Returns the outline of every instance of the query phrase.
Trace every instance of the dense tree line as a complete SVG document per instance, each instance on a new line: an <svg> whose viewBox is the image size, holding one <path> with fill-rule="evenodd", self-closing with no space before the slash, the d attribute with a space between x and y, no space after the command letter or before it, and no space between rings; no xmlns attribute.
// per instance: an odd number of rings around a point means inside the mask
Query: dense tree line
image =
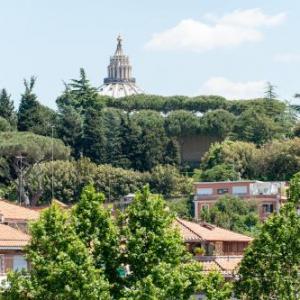
<svg viewBox="0 0 300 300"><path fill-rule="evenodd" d="M184 196L188 197L192 190L192 182L191 178L184 176L173 166L168 165L162 166L157 166L150 172L141 172L114 167L110 165L98 165L92 162L88 159L84 158L76 161L56 161L52 164L51 162L46 162L35 166L27 177L27 185L31 190L34 195L41 190L40 203L49 203L52 196L52 169L54 176L54 197L61 201L69 204L78 201L81 192L84 186L92 182L96 189L104 194L109 201L113 201L118 200L129 193L133 193L142 188L144 185L149 184L153 191L163 195L168 198Z"/></svg>
<svg viewBox="0 0 300 300"><path fill-rule="evenodd" d="M151 95L139 95L116 99L99 96L96 89L91 85L83 69L81 69L79 79L73 79L65 85L65 89L56 101L58 110L54 111L42 105L34 91L36 77L24 81L24 91L21 96L19 109L15 110L11 96L4 88L0 93L0 130L6 138L8 133L10 137L1 141L4 150L9 152L10 146L14 149L10 158L2 149L0 155L0 182L6 186L17 178L18 172L14 169L15 158L21 154L26 157L25 163L35 156L36 152L42 153L52 145L51 135L60 140L70 149L71 159L89 158L92 162L99 165L108 164L114 167L154 174L152 170L162 165L173 166L184 169L186 163L181 160L183 138L199 135L213 136L220 141L226 139L225 143L213 145L201 162L201 170L195 173L202 180L216 180L246 178L270 179L286 180L298 169L297 139L289 139L299 135L298 127L294 110L284 102L277 100L273 96L261 99L228 101L222 97L212 96L186 97L182 96L166 97ZM45 170L45 166L38 160L29 163L37 174L37 169ZM59 159L60 151L65 146L61 144L54 151L54 159ZM36 197L42 193L37 183L32 182L37 192ZM29 194L34 195L33 191L28 184ZM158 192L169 189L161 186ZM290 155L288 160L285 155L280 155L280 152ZM62 159L70 159L69 154ZM49 199L49 189L45 194ZM163 191L164 196L170 192ZM11 146L7 141L13 141ZM21 150L26 146L27 151ZM68 201L64 195L63 200ZM46 149L42 144L47 144ZM278 142L272 140L278 138ZM50 159L48 154L46 161Z"/></svg>
<svg viewBox="0 0 300 300"><path fill-rule="evenodd" d="M258 147L252 143L237 141L225 141L221 143L216 143L211 146L209 150L204 156L199 170L196 172L195 177L198 180L204 180L208 181L223 180L253 179L264 180L289 180L300 168L300 138L282 140L274 140L266 143Z"/></svg>

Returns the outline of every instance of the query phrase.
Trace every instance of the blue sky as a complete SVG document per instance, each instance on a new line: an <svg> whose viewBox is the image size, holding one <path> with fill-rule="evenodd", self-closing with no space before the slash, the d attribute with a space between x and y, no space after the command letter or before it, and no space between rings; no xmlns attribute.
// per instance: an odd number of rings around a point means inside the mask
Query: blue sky
<svg viewBox="0 0 300 300"><path fill-rule="evenodd" d="M56 98L63 89L63 81L78 77L79 67L84 67L92 83L96 86L100 86L106 74L109 57L115 50L117 33L121 33L124 39L124 50L130 56L134 75L139 86L149 93L168 95L180 94L193 95L208 93L219 94L232 98L259 96L263 93L264 82L269 81L276 85L279 96L290 101L295 93L300 91L299 77L300 61L300 41L298 37L300 5L300 1L290 0L233 0L227 1L223 0L151 0L116 0L112 1L92 0L81 1L77 0L39 0L8 1L0 0L0 34L1 38L0 57L0 88L6 87L18 104L23 88L22 80L35 74L38 78L36 91L42 103L54 108Z"/></svg>

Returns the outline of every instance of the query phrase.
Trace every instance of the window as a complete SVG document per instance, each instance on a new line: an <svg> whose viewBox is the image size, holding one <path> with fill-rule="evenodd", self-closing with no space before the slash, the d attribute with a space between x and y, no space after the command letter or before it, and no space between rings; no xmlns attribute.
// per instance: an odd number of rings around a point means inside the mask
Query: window
<svg viewBox="0 0 300 300"><path fill-rule="evenodd" d="M265 213L273 213L274 209L273 204L271 203L266 203L268 204L263 204L262 206L264 214Z"/></svg>
<svg viewBox="0 0 300 300"><path fill-rule="evenodd" d="M229 189L227 188L220 188L222 189L217 189L217 194L225 194L229 192Z"/></svg>
<svg viewBox="0 0 300 300"><path fill-rule="evenodd" d="M27 261L26 261L24 256L19 255L15 255L13 258L13 270L16 271L21 271L23 269L27 270Z"/></svg>
<svg viewBox="0 0 300 300"><path fill-rule="evenodd" d="M199 196L206 195L212 195L213 193L213 189L211 188L198 188L197 191L197 195L201 195Z"/></svg>
<svg viewBox="0 0 300 300"><path fill-rule="evenodd" d="M247 194L247 186L234 186L232 189L232 193L236 195L240 195Z"/></svg>
<svg viewBox="0 0 300 300"><path fill-rule="evenodd" d="M200 211L207 210L208 212L209 208L209 205L207 204L201 204L200 209L202 210Z"/></svg>

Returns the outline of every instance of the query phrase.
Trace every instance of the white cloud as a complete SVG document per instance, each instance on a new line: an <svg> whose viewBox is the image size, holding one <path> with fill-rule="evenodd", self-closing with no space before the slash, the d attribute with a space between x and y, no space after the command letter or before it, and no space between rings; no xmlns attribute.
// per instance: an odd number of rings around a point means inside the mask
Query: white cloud
<svg viewBox="0 0 300 300"><path fill-rule="evenodd" d="M274 56L274 61L278 62L287 63L294 63L300 62L300 53L279 53Z"/></svg>
<svg viewBox="0 0 300 300"><path fill-rule="evenodd" d="M260 9L250 9L248 10L236 10L229 14L223 16L219 18L214 15L206 15L205 19L210 21L204 22L191 19L185 19L181 21L174 27L159 33L154 34L150 40L146 45L146 49L161 50L188 50L197 52L201 52L217 48L236 46L246 42L260 42L263 38L262 27L267 27L279 25L286 19L286 13L281 13L272 16L264 14Z"/></svg>
<svg viewBox="0 0 300 300"><path fill-rule="evenodd" d="M209 95L219 95L224 97L228 99L250 99L263 97L266 84L266 81L258 81L238 82L234 82L227 79L223 77L212 77L204 83L200 89L199 93Z"/></svg>
<svg viewBox="0 0 300 300"><path fill-rule="evenodd" d="M225 24L238 26L258 28L258 27L265 26L270 27L280 25L286 18L286 13L280 13L276 15L267 15L262 12L261 9L255 8L256 9L240 10L236 10L231 13L226 15L219 19L219 24Z"/></svg>

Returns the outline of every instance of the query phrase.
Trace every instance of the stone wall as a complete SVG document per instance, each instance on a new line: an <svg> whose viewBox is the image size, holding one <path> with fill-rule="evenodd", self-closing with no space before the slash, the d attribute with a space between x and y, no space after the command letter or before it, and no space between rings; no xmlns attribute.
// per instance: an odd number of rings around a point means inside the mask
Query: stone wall
<svg viewBox="0 0 300 300"><path fill-rule="evenodd" d="M179 143L180 143L181 153L181 158L184 163L184 161L197 164L200 162L201 158L204 154L209 148L211 144L222 140L218 138L210 136L202 135L196 135L194 136L189 136L180 138Z"/></svg>

